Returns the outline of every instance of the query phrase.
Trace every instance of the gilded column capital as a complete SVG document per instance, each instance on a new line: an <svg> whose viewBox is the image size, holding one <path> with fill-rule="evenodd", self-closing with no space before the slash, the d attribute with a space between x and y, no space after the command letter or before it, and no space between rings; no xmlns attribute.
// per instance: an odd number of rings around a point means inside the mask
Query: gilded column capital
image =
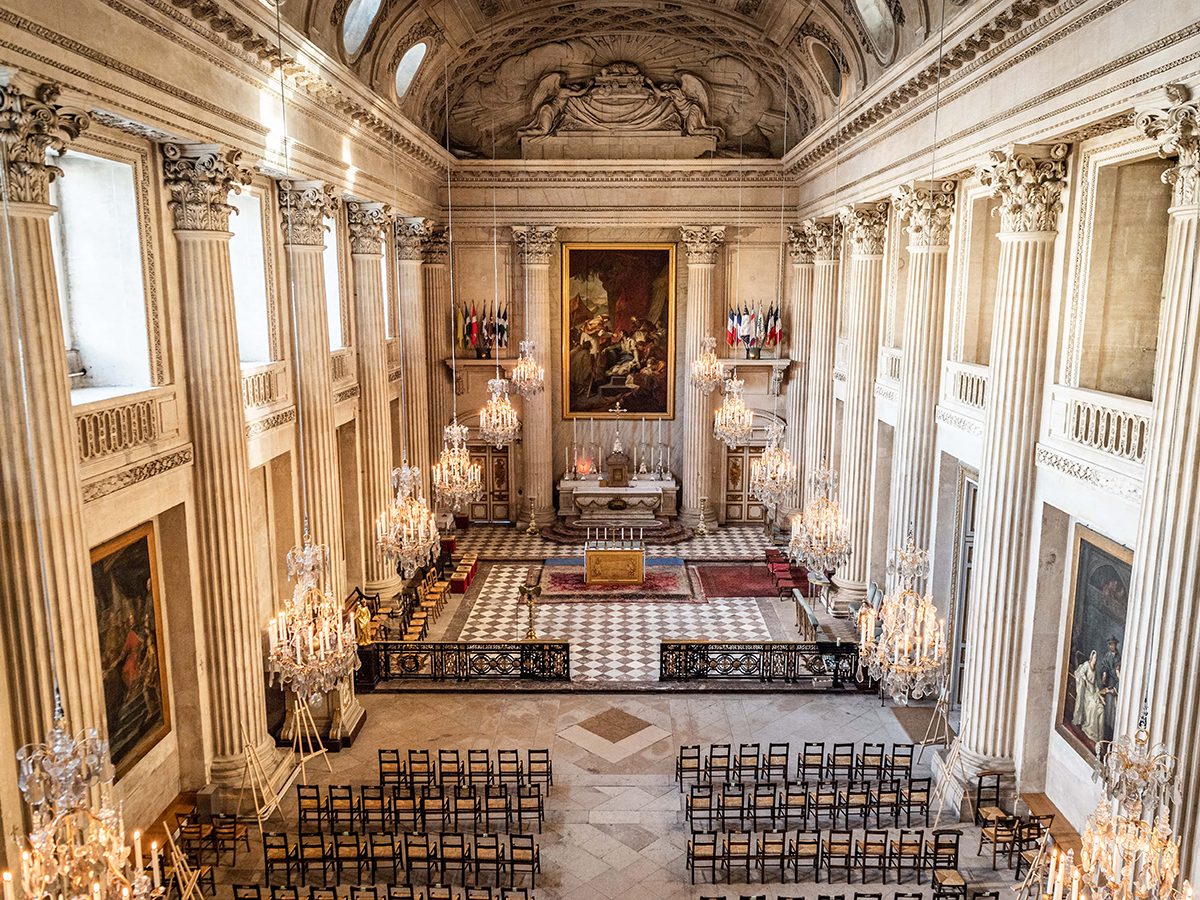
<svg viewBox="0 0 1200 900"><path fill-rule="evenodd" d="M352 255L383 255L385 235L391 216L391 210L385 204L374 202L347 201L347 215L349 238Z"/></svg>
<svg viewBox="0 0 1200 900"><path fill-rule="evenodd" d="M899 186L893 194L893 202L900 217L908 220L907 231L910 236L910 247L945 247L949 245L949 238L954 208L956 182L948 180L935 182L915 182Z"/></svg>
<svg viewBox="0 0 1200 900"><path fill-rule="evenodd" d="M803 226L789 225L787 231L787 238L789 246L789 251L793 265L813 264L815 249L813 236Z"/></svg>
<svg viewBox="0 0 1200 900"><path fill-rule="evenodd" d="M279 200L285 243L293 245L323 247L326 228L324 218L333 214L341 201L335 196L333 187L318 181L294 181L285 179L278 182Z"/></svg>
<svg viewBox="0 0 1200 900"><path fill-rule="evenodd" d="M801 224L805 234L809 236L814 261L835 262L839 259L839 249L841 228L836 217L828 217L819 219L807 219Z"/></svg>
<svg viewBox="0 0 1200 900"><path fill-rule="evenodd" d="M859 256L878 256L883 254L887 233L889 206L887 200L868 203L856 204L843 207L838 211L839 219L851 244L853 254Z"/></svg>
<svg viewBox="0 0 1200 900"><path fill-rule="evenodd" d="M91 118L82 104L76 105L64 100L60 84L25 82L26 78L18 73L9 73L0 88L0 143L4 143L7 166L6 179L9 200L13 202L49 204L49 186L54 179L63 174L61 169L46 162L47 150L65 152L67 144L90 126Z"/></svg>
<svg viewBox="0 0 1200 900"><path fill-rule="evenodd" d="M554 246L558 239L558 231L556 226L512 226L513 241L518 247L521 265L549 265Z"/></svg>
<svg viewBox="0 0 1200 900"><path fill-rule="evenodd" d="M1056 231L1058 217L1062 210L1061 195L1066 185L1066 157L1069 153L1067 144L1049 145L1011 145L1003 149L991 151L978 169L978 176L982 184L990 189L992 196L1000 198L1001 233L1043 233Z"/></svg>
<svg viewBox="0 0 1200 900"><path fill-rule="evenodd" d="M1162 181L1174 188L1173 205L1193 204L1198 200L1197 184L1200 177L1200 103L1192 97L1192 91L1183 84L1173 83L1166 86L1165 91L1170 104L1166 110L1156 109L1138 113L1134 124L1158 144L1159 155L1165 157L1177 156L1177 163L1162 174Z"/></svg>
<svg viewBox="0 0 1200 900"><path fill-rule="evenodd" d="M173 216L175 230L229 232L230 214L237 210L227 202L230 190L239 193L242 185L250 184L252 172L241 163L242 152L233 149L227 150L216 144L168 144L162 144L164 183L171 197L168 204Z"/></svg>
<svg viewBox="0 0 1200 900"><path fill-rule="evenodd" d="M725 237L725 226L688 225L680 228L680 240L685 246L688 265L715 264L718 248L723 244Z"/></svg>
<svg viewBox="0 0 1200 900"><path fill-rule="evenodd" d="M422 254L425 265L445 265L447 261L449 248L448 231L444 226L436 225L429 223L427 227L426 234L422 241Z"/></svg>
<svg viewBox="0 0 1200 900"><path fill-rule="evenodd" d="M429 224L426 219L417 217L397 217L394 227L398 259L419 262L423 260L423 250L426 239L429 233Z"/></svg>

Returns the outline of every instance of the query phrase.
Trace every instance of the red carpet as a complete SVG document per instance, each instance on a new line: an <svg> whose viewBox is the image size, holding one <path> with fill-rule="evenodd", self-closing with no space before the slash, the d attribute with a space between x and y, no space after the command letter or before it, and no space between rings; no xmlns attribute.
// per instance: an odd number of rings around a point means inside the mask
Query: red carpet
<svg viewBox="0 0 1200 900"><path fill-rule="evenodd" d="M757 598L776 597L778 593L776 585L770 571L765 564L707 565L700 564L694 567L700 579L703 592L707 598Z"/></svg>
<svg viewBox="0 0 1200 900"><path fill-rule="evenodd" d="M628 602L704 602L699 598L693 597L684 565L664 565L646 566L644 573L644 582L638 585L586 584L584 566L553 565L544 567L540 584L543 590L538 603L598 602L605 601Z"/></svg>

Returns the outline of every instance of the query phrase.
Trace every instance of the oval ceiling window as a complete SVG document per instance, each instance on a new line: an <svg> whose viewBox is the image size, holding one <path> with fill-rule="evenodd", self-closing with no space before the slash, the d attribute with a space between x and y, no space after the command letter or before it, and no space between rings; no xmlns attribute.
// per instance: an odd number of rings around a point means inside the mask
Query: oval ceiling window
<svg viewBox="0 0 1200 900"><path fill-rule="evenodd" d="M359 51L381 7L382 0L352 0L347 10L342 28L343 45L347 54L352 57Z"/></svg>
<svg viewBox="0 0 1200 900"><path fill-rule="evenodd" d="M428 48L426 42L419 42L408 49L402 57L398 65L395 78L396 93L399 98L403 98L408 90L426 54Z"/></svg>
<svg viewBox="0 0 1200 900"><path fill-rule="evenodd" d="M854 5L861 19L877 57L882 64L887 65L892 61L895 52L896 34L896 24L892 13L884 0L854 0Z"/></svg>
<svg viewBox="0 0 1200 900"><path fill-rule="evenodd" d="M840 70L833 56L826 46L818 41L812 41L809 46L809 50L820 73L830 91L835 98L840 98L842 89L842 78Z"/></svg>

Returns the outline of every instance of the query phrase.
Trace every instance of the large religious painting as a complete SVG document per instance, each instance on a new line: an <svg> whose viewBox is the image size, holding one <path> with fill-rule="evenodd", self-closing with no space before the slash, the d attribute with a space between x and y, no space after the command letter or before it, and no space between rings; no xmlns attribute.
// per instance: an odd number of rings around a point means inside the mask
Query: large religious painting
<svg viewBox="0 0 1200 900"><path fill-rule="evenodd" d="M1068 602L1068 629L1056 727L1059 734L1089 762L1093 762L1105 743L1113 740L1121 678L1129 588L1131 583L1132 551L1078 524L1074 541L1073 574Z"/></svg>
<svg viewBox="0 0 1200 900"><path fill-rule="evenodd" d="M94 549L91 555L93 587L99 630L104 700L111 757L119 778L171 731L163 643L163 623L153 525L148 522Z"/></svg>
<svg viewBox="0 0 1200 900"><path fill-rule="evenodd" d="M564 417L612 418L622 413L652 418L672 418L674 404L675 244L563 244L563 291Z"/></svg>

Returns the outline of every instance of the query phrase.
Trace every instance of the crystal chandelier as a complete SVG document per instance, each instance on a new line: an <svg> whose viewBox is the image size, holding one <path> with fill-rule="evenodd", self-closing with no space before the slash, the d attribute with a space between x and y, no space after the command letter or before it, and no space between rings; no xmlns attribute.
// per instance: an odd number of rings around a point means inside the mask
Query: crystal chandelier
<svg viewBox="0 0 1200 900"><path fill-rule="evenodd" d="M847 528L835 498L838 476L824 461L810 474L809 481L812 499L801 513L793 517L788 553L793 560L801 562L810 570L825 573L835 571L847 561L852 551Z"/></svg>
<svg viewBox="0 0 1200 900"><path fill-rule="evenodd" d="M705 395L711 394L713 390L725 380L723 365L715 354L716 340L711 336L706 336L702 342L702 352L692 364L691 371L691 383Z"/></svg>
<svg viewBox="0 0 1200 900"><path fill-rule="evenodd" d="M280 683L304 702L318 707L323 701L325 694L334 690L360 666L353 626L339 602L334 598L328 584L330 550L327 545L315 545L306 530L302 546L292 548L287 557L289 579L296 582L292 597L268 626L269 647L268 670L279 676Z"/></svg>
<svg viewBox="0 0 1200 900"><path fill-rule="evenodd" d="M30 810L29 849L22 853L22 889L27 900L141 900L162 895L156 847L153 859L154 883L142 865L140 836L135 832L136 859L131 861L121 814L112 805L110 793L114 775L107 742L91 727L74 736L69 733L61 707L56 707L54 725L43 744L28 744L15 753L19 768L18 785Z"/></svg>
<svg viewBox="0 0 1200 900"><path fill-rule="evenodd" d="M508 381L498 377L489 380L488 387L491 393L491 398L480 411L480 434L484 441L500 449L515 441L520 431L520 421L508 397Z"/></svg>
<svg viewBox="0 0 1200 900"><path fill-rule="evenodd" d="M544 389L544 370L536 361L533 356L536 346L535 342L526 340L519 343L520 354L509 380L514 390L525 399L529 399Z"/></svg>
<svg viewBox="0 0 1200 900"><path fill-rule="evenodd" d="M432 474L435 493L440 500L451 505L454 511L460 511L463 504L476 498L482 490L482 468L480 463L472 462L466 443L467 427L463 425L450 425L445 428L443 450L438 462L434 465Z"/></svg>
<svg viewBox="0 0 1200 900"><path fill-rule="evenodd" d="M439 535L435 518L419 489L420 469L406 465L392 472L392 484L396 494L393 501L380 517L377 524L379 549L386 561L403 569L406 578L412 577L418 567L428 565L439 545Z"/></svg>
<svg viewBox="0 0 1200 900"><path fill-rule="evenodd" d="M742 395L744 381L736 378L736 368L730 378L725 381L725 398L721 407L716 411L714 425L714 436L725 443L730 450L746 443L751 434L753 426L753 412L746 407Z"/></svg>
<svg viewBox="0 0 1200 900"><path fill-rule="evenodd" d="M910 698L918 699L937 690L941 682L941 671L945 657L944 620L939 621L932 600L921 596L915 588L917 580L929 574L928 552L917 549L911 534L904 549L893 549L886 571L898 579L897 591L883 598L878 612L868 603L863 604L859 616L860 673L865 668L874 679L882 681L884 688L895 701L907 705Z"/></svg>
<svg viewBox="0 0 1200 900"><path fill-rule="evenodd" d="M768 429L768 446L760 456L751 462L750 477L750 488L752 495L771 507L777 507L794 489L797 479L796 468L787 450L780 445L785 428L776 419Z"/></svg>

